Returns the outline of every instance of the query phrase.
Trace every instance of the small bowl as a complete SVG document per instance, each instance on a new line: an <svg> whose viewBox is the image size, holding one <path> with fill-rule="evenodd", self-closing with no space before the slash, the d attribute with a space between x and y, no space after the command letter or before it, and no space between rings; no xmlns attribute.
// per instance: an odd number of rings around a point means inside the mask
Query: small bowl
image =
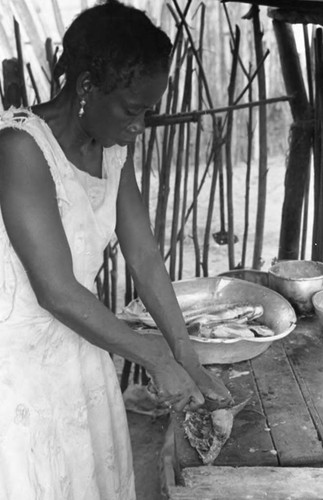
<svg viewBox="0 0 323 500"><path fill-rule="evenodd" d="M315 312L321 326L323 327L323 290L320 290L314 294L312 298L312 302L314 307Z"/></svg>
<svg viewBox="0 0 323 500"><path fill-rule="evenodd" d="M312 298L315 293L323 288L323 263L319 262L302 260L287 260L285 261L280 261L274 265L268 270L269 282L269 287L284 296L292 305L298 314L312 314L315 310L312 302Z"/></svg>

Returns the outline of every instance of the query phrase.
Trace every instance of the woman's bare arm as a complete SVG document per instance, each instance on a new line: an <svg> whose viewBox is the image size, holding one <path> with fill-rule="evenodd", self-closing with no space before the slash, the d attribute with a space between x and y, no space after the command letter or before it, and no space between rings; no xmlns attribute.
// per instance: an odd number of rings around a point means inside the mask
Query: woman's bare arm
<svg viewBox="0 0 323 500"><path fill-rule="evenodd" d="M134 281L138 294L153 317L159 328L163 333L178 362L182 362L184 354L190 357L192 363L199 364L198 358L190 342L184 320L182 315L167 271L150 227L149 215L142 202L142 198L137 185L131 153L127 155L127 160L122 172L117 207L117 234L120 246Z"/></svg>
<svg viewBox="0 0 323 500"><path fill-rule="evenodd" d="M197 355L189 338L185 323L180 309L168 274L150 227L149 216L142 200L136 181L132 155L128 154L127 161L122 173L117 206L117 234L121 248L134 281L137 292L163 334L171 349L175 358L188 372L204 394L213 399L221 399L223 404L227 404L232 398L222 382L218 379L214 379L211 374L202 368Z"/></svg>
<svg viewBox="0 0 323 500"><path fill-rule="evenodd" d="M169 354L165 355L164 360L157 344L132 331L125 323L121 321L90 292L75 279L70 250L62 224L57 203L55 186L44 156L30 135L26 132L6 129L0 133L0 200L2 213L7 232L14 248L25 268L39 304L63 323L92 343L110 352L116 353L153 371L155 366L169 363Z"/></svg>

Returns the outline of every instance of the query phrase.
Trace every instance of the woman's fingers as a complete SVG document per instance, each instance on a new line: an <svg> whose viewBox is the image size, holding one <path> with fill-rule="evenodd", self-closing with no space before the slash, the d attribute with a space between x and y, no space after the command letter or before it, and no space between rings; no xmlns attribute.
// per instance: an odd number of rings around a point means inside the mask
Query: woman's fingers
<svg viewBox="0 0 323 500"><path fill-rule="evenodd" d="M233 403L233 399L229 391L226 387L221 379L217 377L212 377L212 384L211 388L204 394L209 398L207 399L216 400L222 405L228 405L231 403Z"/></svg>
<svg viewBox="0 0 323 500"><path fill-rule="evenodd" d="M233 401L232 397L221 378L203 367L200 367L200 369L191 374L204 396L211 400L217 401L219 406L229 406Z"/></svg>
<svg viewBox="0 0 323 500"><path fill-rule="evenodd" d="M172 405L171 409L177 412L180 412L186 409L194 410L198 408L204 404L204 398L201 392L197 390L192 393L188 396L179 400L176 404Z"/></svg>

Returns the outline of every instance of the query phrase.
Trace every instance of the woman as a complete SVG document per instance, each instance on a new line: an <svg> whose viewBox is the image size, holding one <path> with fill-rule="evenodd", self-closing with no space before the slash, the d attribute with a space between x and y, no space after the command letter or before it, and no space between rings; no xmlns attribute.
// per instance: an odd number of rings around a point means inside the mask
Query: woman
<svg viewBox="0 0 323 500"><path fill-rule="evenodd" d="M150 224L136 184L131 149L137 135L143 131L145 112L156 104L166 88L171 45L167 36L150 22L143 12L111 0L105 4L85 10L72 24L63 39L63 52L56 70L56 77L65 74L65 83L61 92L51 101L26 110L10 109L3 114L0 126L0 199L1 208L0 333L0 500L130 500L135 498L131 455L125 412L115 369L108 352L115 353L145 367L154 381L160 400L178 411L189 405L192 409L202 404L206 395L225 404L231 399L224 386L202 368L191 345L171 284L150 229ZM162 353L154 342L145 340L116 317L93 294L95 277L101 264L103 251L115 230L138 293L163 333L171 349Z"/></svg>

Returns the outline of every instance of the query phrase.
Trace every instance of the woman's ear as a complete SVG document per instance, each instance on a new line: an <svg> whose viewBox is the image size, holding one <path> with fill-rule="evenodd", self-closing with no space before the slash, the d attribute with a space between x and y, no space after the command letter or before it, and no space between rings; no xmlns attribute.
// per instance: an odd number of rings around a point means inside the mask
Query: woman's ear
<svg viewBox="0 0 323 500"><path fill-rule="evenodd" d="M86 99L87 95L92 91L93 86L90 73L88 71L81 73L78 77L76 83L76 91L80 99Z"/></svg>

